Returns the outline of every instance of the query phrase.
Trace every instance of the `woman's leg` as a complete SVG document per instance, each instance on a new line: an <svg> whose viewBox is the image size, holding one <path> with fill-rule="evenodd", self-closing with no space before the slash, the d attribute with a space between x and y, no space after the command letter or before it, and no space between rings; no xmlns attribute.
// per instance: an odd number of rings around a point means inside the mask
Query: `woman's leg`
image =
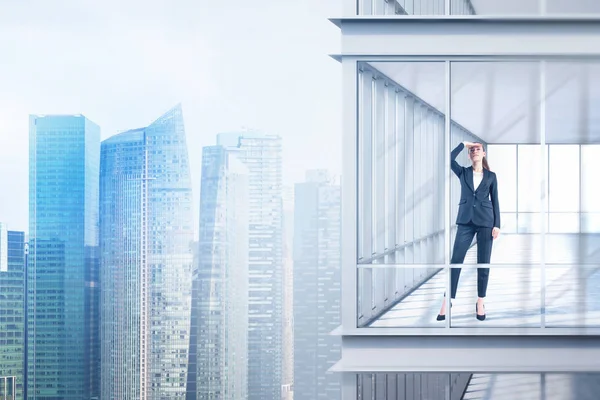
<svg viewBox="0 0 600 400"><path fill-rule="evenodd" d="M492 234L492 228L482 228L477 231L477 260L478 264L490 264L491 256L493 241ZM481 300L486 297L489 275L489 268L478 268L478 280L477 284L478 292L478 296Z"/></svg>
<svg viewBox="0 0 600 400"><path fill-rule="evenodd" d="M451 260L451 264L461 264L463 263L467 252L473 240L475 233L475 227L472 225L458 225L458 228L453 248L453 251ZM461 268L451 268L451 297L453 300L456 296L457 289L461 271Z"/></svg>
<svg viewBox="0 0 600 400"><path fill-rule="evenodd" d="M468 225L459 225L453 247L453 251L451 260L451 264L462 264L475 234L475 226L470 224ZM454 299L456 295L461 268L451 268L451 298ZM447 302L443 301L438 317L438 321L442 319L441 317L445 315L446 303Z"/></svg>
<svg viewBox="0 0 600 400"><path fill-rule="evenodd" d="M491 254L493 242L492 232L492 228L487 228L481 227L477 233L477 260L478 264L489 264L491 259ZM476 309L477 319L484 320L485 316L484 299L486 295L489 277L489 268L478 268L477 273L478 276L477 281L478 299Z"/></svg>

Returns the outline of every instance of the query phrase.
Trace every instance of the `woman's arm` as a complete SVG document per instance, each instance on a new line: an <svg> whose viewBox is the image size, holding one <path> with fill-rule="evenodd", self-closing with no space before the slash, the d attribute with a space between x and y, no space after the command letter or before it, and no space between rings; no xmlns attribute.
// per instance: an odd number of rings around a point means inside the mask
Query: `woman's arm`
<svg viewBox="0 0 600 400"><path fill-rule="evenodd" d="M498 189L497 176L494 176L494 180L490 186L490 194L493 207L494 219L494 227L499 229L501 225L500 216L499 202L498 197Z"/></svg>
<svg viewBox="0 0 600 400"><path fill-rule="evenodd" d="M457 156L458 156L465 146L466 142L460 142L451 152L451 168L454 173L460 178L461 174L463 173L463 169L458 163L456 160Z"/></svg>

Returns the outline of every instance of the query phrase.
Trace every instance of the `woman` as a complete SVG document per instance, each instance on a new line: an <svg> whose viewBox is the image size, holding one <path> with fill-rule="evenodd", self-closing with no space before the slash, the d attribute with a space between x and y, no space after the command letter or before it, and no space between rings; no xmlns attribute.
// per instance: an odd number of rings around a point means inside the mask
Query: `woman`
<svg viewBox="0 0 600 400"><path fill-rule="evenodd" d="M484 147L481 143L474 143L465 141L457 146L451 153L451 169L459 178L461 185L461 194L457 219L458 228L452 253L451 264L462 264L475 234L477 235L477 264L490 264L493 240L499 236L500 230L500 214L498 198L498 186L496 174L490 171ZM489 268L477 268L477 279L478 299L476 305L476 318L481 321L485 320L486 315L484 305L489 275ZM455 299L461 268L451 268L451 299ZM456 161L456 157L466 146L472 167L462 167ZM445 298L437 318L438 321L445 320L445 313L446 303Z"/></svg>

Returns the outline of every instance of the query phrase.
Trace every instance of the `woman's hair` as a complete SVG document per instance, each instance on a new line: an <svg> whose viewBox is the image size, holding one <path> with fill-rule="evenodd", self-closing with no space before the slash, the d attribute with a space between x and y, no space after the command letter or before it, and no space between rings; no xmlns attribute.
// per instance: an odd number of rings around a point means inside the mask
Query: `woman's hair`
<svg viewBox="0 0 600 400"><path fill-rule="evenodd" d="M483 168L488 169L486 170L491 171L486 157L484 156L482 160L482 164Z"/></svg>

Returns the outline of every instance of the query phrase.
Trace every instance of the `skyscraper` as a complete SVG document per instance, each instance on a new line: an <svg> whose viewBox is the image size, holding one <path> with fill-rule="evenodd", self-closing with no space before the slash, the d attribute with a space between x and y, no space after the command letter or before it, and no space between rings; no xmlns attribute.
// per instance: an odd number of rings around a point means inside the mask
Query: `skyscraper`
<svg viewBox="0 0 600 400"><path fill-rule="evenodd" d="M199 332L198 321L198 309L199 303L198 298L199 294L198 292L199 288L197 276L197 272L199 263L199 241L192 242L192 282L190 314L190 340L188 352L188 368L186 388L186 400L196 400L197 396L197 378L198 358L197 356Z"/></svg>
<svg viewBox="0 0 600 400"><path fill-rule="evenodd" d="M25 328L25 247L24 232L9 231L4 223L0 223L0 353L0 376L11 377L5 381L0 380L0 396L4 395L6 389L8 396L16 396L16 399L22 399L24 386ZM16 389L13 394L12 389Z"/></svg>
<svg viewBox="0 0 600 400"><path fill-rule="evenodd" d="M283 328L283 345L282 400L293 400L294 360L293 301L293 255L294 217L294 186L284 186L282 196L283 220Z"/></svg>
<svg viewBox="0 0 600 400"><path fill-rule="evenodd" d="M95 396L93 382L98 379L91 368L98 359L93 350L98 346L93 342L94 332L90 319L98 319L87 299L93 299L91 292L95 286L88 281L93 262L91 258L98 243L98 187L100 128L82 115L63 115L41 116L31 115L30 121L29 220L29 254L27 270L28 297L27 302L27 369L28 399L81 399Z"/></svg>
<svg viewBox="0 0 600 400"><path fill-rule="evenodd" d="M332 400L341 399L339 376L326 371L340 358L340 338L329 334L340 325L340 296L341 235L340 224L341 220L340 187L324 170L312 170L306 172L306 181L295 185L294 280L294 400L311 400L315 399Z"/></svg>
<svg viewBox="0 0 600 400"><path fill-rule="evenodd" d="M102 142L100 184L101 324L102 385L101 398L106 400L151 399L184 399L186 382L190 328L191 279L193 228L192 193L187 148L181 108L179 104L147 127L123 132Z"/></svg>
<svg viewBox="0 0 600 400"><path fill-rule="evenodd" d="M196 346L196 393L189 393L188 399L206 400L211 399L245 399L247 395L248 307L248 232L249 226L248 203L248 188L249 178L248 169L236 156L237 150L229 150L220 145L203 148L201 188L198 263L194 275L193 319L197 327Z"/></svg>
<svg viewBox="0 0 600 400"><path fill-rule="evenodd" d="M283 352L282 347L283 298L282 209L282 142L279 136L248 132L219 134L217 144L238 150L238 157L249 169L249 304L248 357L248 400L277 400L281 398Z"/></svg>

